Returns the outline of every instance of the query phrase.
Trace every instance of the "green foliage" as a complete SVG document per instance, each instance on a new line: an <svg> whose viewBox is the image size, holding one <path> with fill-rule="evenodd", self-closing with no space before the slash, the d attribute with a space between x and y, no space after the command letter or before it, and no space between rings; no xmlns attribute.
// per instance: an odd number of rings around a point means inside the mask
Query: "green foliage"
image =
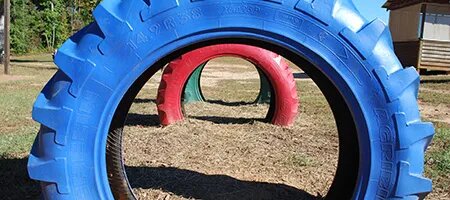
<svg viewBox="0 0 450 200"><path fill-rule="evenodd" d="M37 47L40 43L35 40L39 40L39 36L37 32L38 21L37 12L34 5L31 1L19 0L12 0L11 3L11 45L14 52L19 53L25 53L31 51L33 47Z"/></svg>
<svg viewBox="0 0 450 200"><path fill-rule="evenodd" d="M84 0L80 1L78 6L79 8L79 16L81 21L86 23L87 21L88 23L91 22L93 20L92 15L93 10L100 1L100 0Z"/></svg>
<svg viewBox="0 0 450 200"><path fill-rule="evenodd" d="M12 51L17 54L21 54L39 51L49 52L58 47L72 34L92 21L92 12L95 7L101 0L73 0L69 1L65 0L11 0L11 43Z"/></svg>
<svg viewBox="0 0 450 200"><path fill-rule="evenodd" d="M42 0L39 5L40 7L39 17L42 23L39 31L41 34L41 43L45 48L50 50L56 48L57 44L61 44L70 34L69 26L68 21L67 15L65 7L65 3L60 0Z"/></svg>

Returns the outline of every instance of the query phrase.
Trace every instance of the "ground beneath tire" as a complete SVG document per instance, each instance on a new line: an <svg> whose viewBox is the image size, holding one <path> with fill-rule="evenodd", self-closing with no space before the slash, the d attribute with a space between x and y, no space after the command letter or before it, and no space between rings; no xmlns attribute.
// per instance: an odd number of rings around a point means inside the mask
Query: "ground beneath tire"
<svg viewBox="0 0 450 200"><path fill-rule="evenodd" d="M450 102L447 104L445 104L433 105L429 103L419 102L421 114L422 114L422 117L435 121L450 124Z"/></svg>
<svg viewBox="0 0 450 200"><path fill-rule="evenodd" d="M0 83L4 83L13 81L17 81L22 80L34 78L31 76L25 76L9 75L0 75Z"/></svg>
<svg viewBox="0 0 450 200"><path fill-rule="evenodd" d="M154 100L159 77L150 81L142 91L133 105L128 118L124 136L125 158L128 177L138 199L315 199L325 196L333 180L337 164L338 146L337 133L331 112L322 94L312 81L297 80L301 102L301 112L294 126L286 129L263 122L269 106L244 103L253 101L259 92L259 82L257 71L248 63L232 60L230 65L226 66L211 62L207 67L202 78L202 88L207 98L213 102L202 102L185 105L185 110L188 118L183 122L163 128L159 126Z"/></svg>

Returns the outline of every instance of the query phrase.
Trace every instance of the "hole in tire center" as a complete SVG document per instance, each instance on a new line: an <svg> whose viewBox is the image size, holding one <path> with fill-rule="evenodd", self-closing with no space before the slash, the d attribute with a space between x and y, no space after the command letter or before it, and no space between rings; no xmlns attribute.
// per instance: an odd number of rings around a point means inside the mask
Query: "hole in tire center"
<svg viewBox="0 0 450 200"><path fill-rule="evenodd" d="M254 120L261 120L265 118L269 108L269 104L256 104L255 102L260 92L260 78L256 67L251 63L243 59L234 57L223 57L209 60L201 73L200 84L201 92L205 98L205 102L192 102L183 104L185 115L191 118L209 120L216 123L246 123L232 120L234 119L242 119L243 121Z"/></svg>
<svg viewBox="0 0 450 200"><path fill-rule="evenodd" d="M200 119L191 119L163 128L159 127L155 101L161 73L154 76L142 89L131 107L124 131L123 148L128 178L135 194L138 199L156 199L162 197L173 199L245 199L253 198L260 199L312 199L318 194L325 197L333 180L337 165L339 147L337 130L332 112L325 98L315 83L297 68L293 68L300 102L299 114L293 127L284 128L262 122L234 124L213 122ZM207 99L220 99L232 102L243 100L236 97L230 98L228 93L211 93L221 88L236 85L241 88L245 86L235 84L235 80L227 80L221 84L206 86L203 77L202 88ZM249 62L245 69L253 73L256 78L246 100L253 102L259 91L259 79L256 70ZM213 60L205 69L205 73L212 69L216 73L215 67L227 69L229 58ZM197 106L195 112L216 116L217 111L209 110L208 106ZM240 117L244 116L255 117L256 113L237 107L242 113L231 117ZM189 115L193 115L192 110L193 103L186 108ZM260 116L262 119L267 111L267 106ZM242 91L237 91L230 94L236 94Z"/></svg>
<svg viewBox="0 0 450 200"><path fill-rule="evenodd" d="M224 57L211 60L208 62L203 71L201 79L201 87L206 100L215 101L222 101L230 103L237 102L242 102L253 103L259 93L260 87L260 78L254 64L240 58L228 57Z"/></svg>

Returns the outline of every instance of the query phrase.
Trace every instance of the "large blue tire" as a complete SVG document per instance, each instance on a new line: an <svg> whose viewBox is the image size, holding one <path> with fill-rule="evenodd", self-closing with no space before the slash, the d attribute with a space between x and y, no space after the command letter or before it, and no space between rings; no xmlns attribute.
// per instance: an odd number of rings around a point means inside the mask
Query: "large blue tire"
<svg viewBox="0 0 450 200"><path fill-rule="evenodd" d="M31 178L40 181L44 199L120 199L133 197L127 182L121 158L120 141L124 121L132 100L146 80L169 61L190 50L212 44L225 43L242 43L263 47L280 54L301 66L319 86L327 98L334 113L338 127L340 148L339 164L334 181L327 197L334 199L417 199L423 197L432 190L431 180L424 178L424 152L431 140L434 130L432 124L421 122L417 101L419 77L414 68L403 68L394 54L389 30L380 20L368 21L362 18L350 0L229 0L225 1L199 0L151 0L120 0L104 0L94 12L95 21L68 40L58 51L55 60L59 70L46 86L36 101L32 117L42 125L29 159L28 170Z"/></svg>

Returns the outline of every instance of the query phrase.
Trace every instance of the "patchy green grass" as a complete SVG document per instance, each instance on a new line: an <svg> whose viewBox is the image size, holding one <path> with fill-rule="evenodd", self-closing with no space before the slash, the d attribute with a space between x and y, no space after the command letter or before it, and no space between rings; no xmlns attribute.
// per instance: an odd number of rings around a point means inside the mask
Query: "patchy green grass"
<svg viewBox="0 0 450 200"><path fill-rule="evenodd" d="M12 70L12 76L0 76L0 161L0 192L3 199L38 199L40 194L38 183L29 179L26 167L27 165L27 156L30 150L39 128L39 124L33 121L31 117L31 112L34 100L47 82L56 71L55 67L51 62L51 55L36 55L17 58L20 62L13 61ZM34 61L43 61L37 63Z"/></svg>
<svg viewBox="0 0 450 200"><path fill-rule="evenodd" d="M428 90L426 91L421 91L419 95L419 99L424 102L427 102L435 104L450 104L450 93L439 93Z"/></svg>
<svg viewBox="0 0 450 200"><path fill-rule="evenodd" d="M0 134L0 156L6 156L16 154L25 153L29 152L31 148L31 144L32 144L35 138L38 131L38 126L37 124L35 125L20 127L12 133L4 134Z"/></svg>
<svg viewBox="0 0 450 200"><path fill-rule="evenodd" d="M52 55L47 53L48 54L35 54L20 56L16 57L12 57L12 62L53 62L53 60Z"/></svg>
<svg viewBox="0 0 450 200"><path fill-rule="evenodd" d="M444 122L448 122L450 118L450 76L428 76L422 77L422 82L419 97L423 109L422 114L426 116L428 112L437 112L430 115L431 119L425 118L424 120L434 121L436 131L434 139L427 152L426 157L426 175L432 179L434 184L434 193L430 194L430 199L439 199L443 196L449 196L450 194L450 124ZM443 194L442 196L438 196L435 194Z"/></svg>
<svg viewBox="0 0 450 200"><path fill-rule="evenodd" d="M435 185L434 187L437 192L441 192L449 194L450 182L450 125L442 123L435 123L436 129L436 134L434 138L431 146L427 153L426 158L427 167L426 170L426 174L433 180Z"/></svg>
<svg viewBox="0 0 450 200"><path fill-rule="evenodd" d="M31 117L31 112L34 100L42 89L45 84L57 70L53 69L45 69L22 66L19 64L15 63L12 67L12 76L6 77L12 79L8 81L0 82L0 109L0 117L2 124L0 127L0 156L29 152L31 145L38 130L39 124L33 121ZM31 57L31 59L45 59L44 55L37 57Z"/></svg>
<svg viewBox="0 0 450 200"><path fill-rule="evenodd" d="M311 158L307 156L303 155L293 155L287 160L286 164L289 165L291 165L298 168L309 166L315 165L314 164L314 159Z"/></svg>
<svg viewBox="0 0 450 200"><path fill-rule="evenodd" d="M439 175L450 175L450 126L446 124L438 123L436 125L437 129L436 130L436 136L434 139L434 145L430 153L430 154L429 158L434 160L429 160L431 164L434 168L436 170L432 170L435 172Z"/></svg>

